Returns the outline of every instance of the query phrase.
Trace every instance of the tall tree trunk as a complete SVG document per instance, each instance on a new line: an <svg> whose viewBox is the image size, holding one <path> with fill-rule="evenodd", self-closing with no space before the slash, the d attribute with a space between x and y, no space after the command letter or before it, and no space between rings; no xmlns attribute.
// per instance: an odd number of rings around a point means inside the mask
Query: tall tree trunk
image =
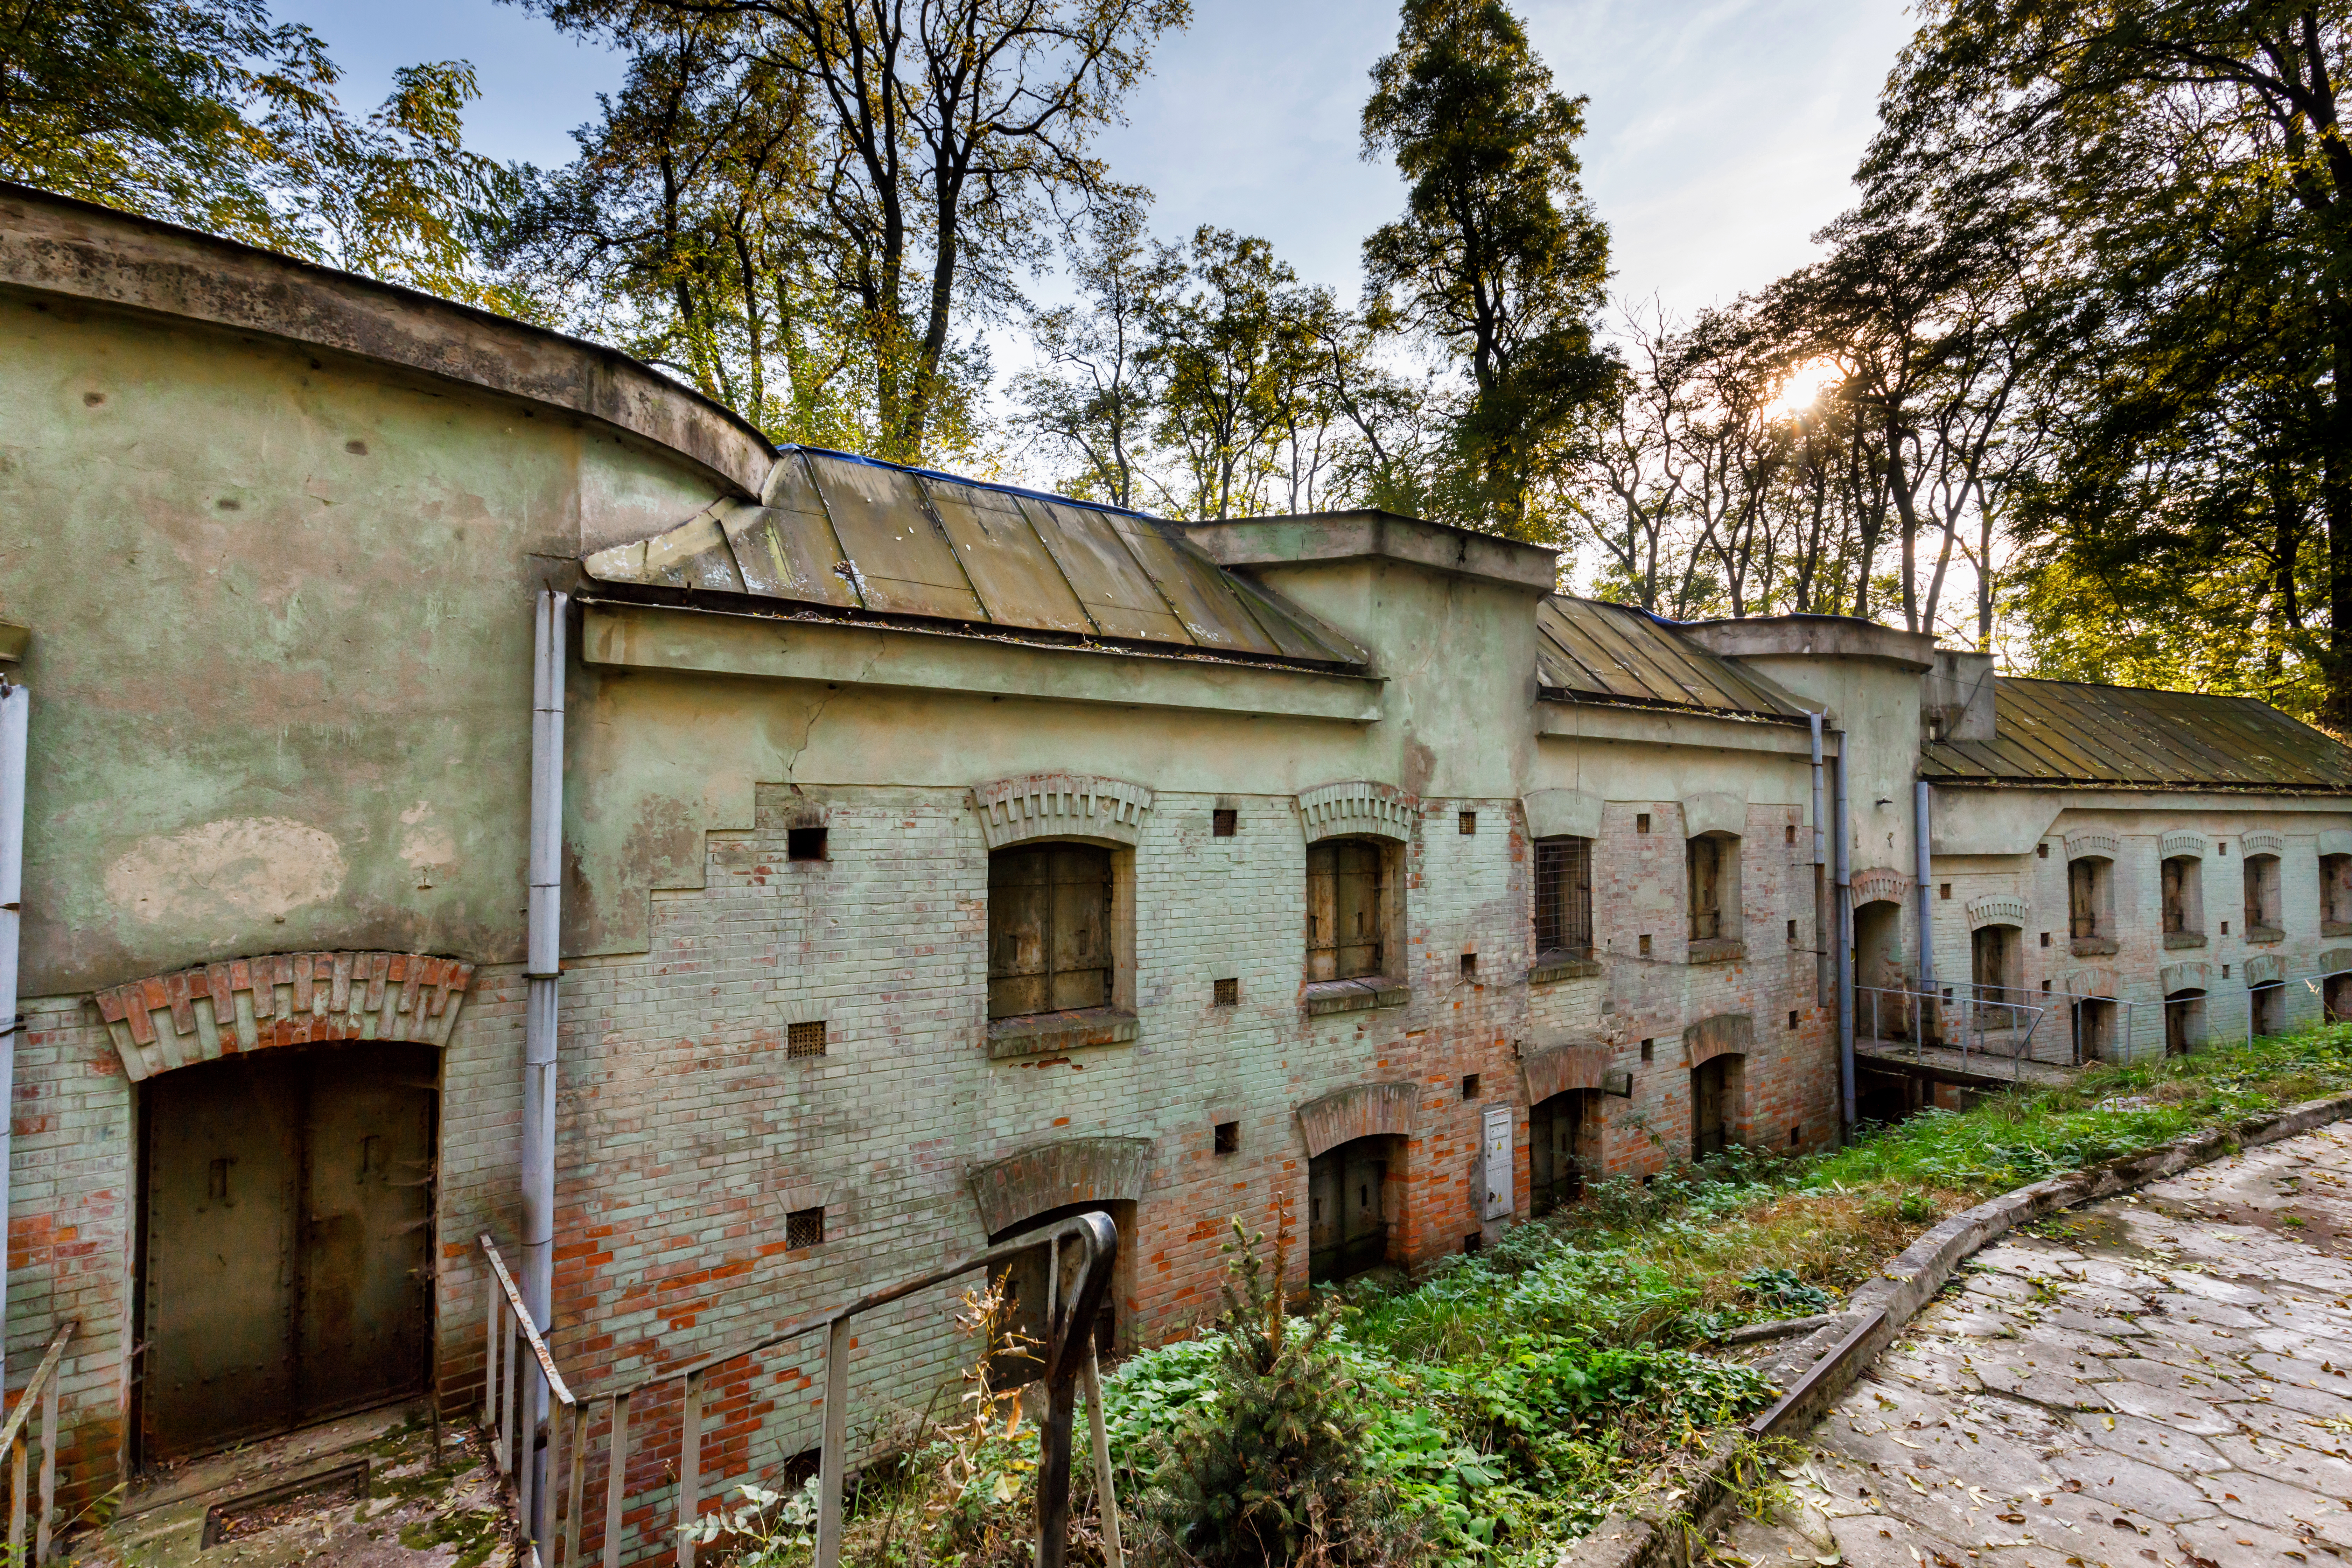
<svg viewBox="0 0 2352 1568"><path fill-rule="evenodd" d="M2321 477L2323 508L2327 531L2329 622L2321 721L2337 734L2352 734L2352 400L2347 400L2347 388L2352 386L2352 310L2338 289L2330 289L2335 384L2330 388L2329 438L2326 445Z"/></svg>

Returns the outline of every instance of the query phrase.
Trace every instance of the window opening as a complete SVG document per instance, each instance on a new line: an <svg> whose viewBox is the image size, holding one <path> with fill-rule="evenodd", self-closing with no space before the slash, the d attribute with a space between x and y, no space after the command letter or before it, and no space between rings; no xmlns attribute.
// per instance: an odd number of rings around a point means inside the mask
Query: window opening
<svg viewBox="0 0 2352 1568"><path fill-rule="evenodd" d="M821 861L827 858L827 829L822 826L787 828L787 856L791 861Z"/></svg>
<svg viewBox="0 0 2352 1568"><path fill-rule="evenodd" d="M1481 1076L1477 1074L1469 1074L1463 1077L1461 1080L1461 1099L1465 1101L1475 1100L1480 1093Z"/></svg>
<svg viewBox="0 0 2352 1568"><path fill-rule="evenodd" d="M1576 958L1589 954L1592 947L1591 883L1591 841L1584 837L1562 837L1538 839L1535 847L1535 937L1538 962L1556 956Z"/></svg>
<svg viewBox="0 0 2352 1568"><path fill-rule="evenodd" d="M1365 839L1337 837L1308 847L1307 951L1309 980L1336 980L1384 974L1387 904L1386 853L1381 844Z"/></svg>
<svg viewBox="0 0 2352 1568"><path fill-rule="evenodd" d="M1213 837L1229 837L1237 836L1237 808L1214 808L1213 812Z"/></svg>
<svg viewBox="0 0 2352 1568"><path fill-rule="evenodd" d="M989 905L989 1016L994 1018L1109 1005L1112 994L1112 862L1108 849L1082 844L1050 843L999 849L991 855Z"/></svg>
<svg viewBox="0 0 2352 1568"><path fill-rule="evenodd" d="M827 1032L825 1021L791 1023L787 1031L787 1058L821 1058L826 1056Z"/></svg>
<svg viewBox="0 0 2352 1568"><path fill-rule="evenodd" d="M2279 894L2278 857L2272 855L2253 855L2243 858L2245 936L2252 940L2259 928L2276 931L2282 924Z"/></svg>
<svg viewBox="0 0 2352 1568"><path fill-rule="evenodd" d="M1477 813L1474 810L1463 810L1458 813L1457 826L1459 834L1465 836L1474 835L1476 831Z"/></svg>
<svg viewBox="0 0 2352 1568"><path fill-rule="evenodd" d="M821 1245L824 1239L824 1210L819 1206L789 1212L786 1216L786 1247L788 1251Z"/></svg>
<svg viewBox="0 0 2352 1568"><path fill-rule="evenodd" d="M1465 952L1459 955L1459 968L1460 977L1465 980L1475 980L1477 973L1477 954L1474 952Z"/></svg>
<svg viewBox="0 0 2352 1568"><path fill-rule="evenodd" d="M1646 835L1651 832L1651 813L1639 813L1636 816L1636 834Z"/></svg>
<svg viewBox="0 0 2352 1568"><path fill-rule="evenodd" d="M1238 977L1217 978L1213 982L1213 1005L1220 1006L1233 1006L1238 1005Z"/></svg>
<svg viewBox="0 0 2352 1568"><path fill-rule="evenodd" d="M1237 1153L1240 1147L1239 1121L1226 1121L1214 1124L1213 1143L1214 1152L1221 1154Z"/></svg>
<svg viewBox="0 0 2352 1568"><path fill-rule="evenodd" d="M1688 840L1689 900L1689 936L1695 942L1717 940L1726 934L1726 900L1728 858L1733 852L1731 840L1709 834Z"/></svg>

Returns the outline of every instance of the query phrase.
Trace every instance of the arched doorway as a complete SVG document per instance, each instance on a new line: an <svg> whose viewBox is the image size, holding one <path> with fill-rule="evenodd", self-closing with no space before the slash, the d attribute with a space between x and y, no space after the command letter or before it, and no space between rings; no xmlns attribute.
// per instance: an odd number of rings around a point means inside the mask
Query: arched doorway
<svg viewBox="0 0 2352 1568"><path fill-rule="evenodd" d="M1042 1350L1049 1330L1048 1305L1059 1294L1051 1278L1053 1248L1042 1246L1024 1253L998 1271L994 1280L1005 1298L1007 1325L1018 1348L992 1359L992 1380L1000 1389L1023 1385L1043 1375ZM1113 1268L1113 1288L1106 1292L1093 1330L1097 1355L1108 1358L1117 1347L1119 1329L1118 1307L1134 1247L1135 1202L1117 1200L1075 1202L1044 1211L988 1237L992 1247L1080 1215L1097 1211L1108 1214L1118 1233L1119 1252ZM1064 1248L1059 1292L1076 1289L1078 1253L1076 1247Z"/></svg>
<svg viewBox="0 0 2352 1568"><path fill-rule="evenodd" d="M1339 1281L1368 1271L1389 1260L1394 1223L1387 1188L1392 1172L1402 1172L1401 1139L1388 1134L1351 1139L1309 1159L1309 1279L1315 1282Z"/></svg>
<svg viewBox="0 0 2352 1568"><path fill-rule="evenodd" d="M1587 1174L1598 1169L1600 1148L1600 1110L1598 1091L1572 1088L1552 1095L1530 1109L1529 1135L1532 1215L1540 1216L1581 1196Z"/></svg>
<svg viewBox="0 0 2352 1568"><path fill-rule="evenodd" d="M1734 1141L1744 1058L1734 1052L1711 1057L1691 1070L1691 1093L1694 1160L1701 1160L1720 1152Z"/></svg>
<svg viewBox="0 0 2352 1568"><path fill-rule="evenodd" d="M267 1049L165 1071L143 1084L138 1432L142 1462L191 1456L424 1394L428 1384L432 1335L432 1252L438 1052L431 1044L382 1040Z"/></svg>
<svg viewBox="0 0 2352 1568"><path fill-rule="evenodd" d="M2164 1006L2166 1055L2184 1055L2206 1042L2206 992L2201 989L2184 989L2167 993Z"/></svg>
<svg viewBox="0 0 2352 1568"><path fill-rule="evenodd" d="M1907 984L1902 942L1900 904L1879 899L1859 906L1853 915L1856 1033L1867 1038L1895 1039L1909 1037L1911 1000L1903 994Z"/></svg>

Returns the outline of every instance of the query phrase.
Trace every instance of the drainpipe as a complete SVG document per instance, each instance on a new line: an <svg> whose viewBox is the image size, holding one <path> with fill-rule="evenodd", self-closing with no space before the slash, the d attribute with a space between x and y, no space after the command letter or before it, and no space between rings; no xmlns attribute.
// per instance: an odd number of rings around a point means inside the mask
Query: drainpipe
<svg viewBox="0 0 2352 1568"><path fill-rule="evenodd" d="M1835 971L1838 1014L1842 1142L1850 1140L1855 1121L1854 1004L1849 841L1850 836L1849 770L1844 731L1834 731L1838 737L1833 824L1834 901L1833 905Z"/></svg>
<svg viewBox="0 0 2352 1568"><path fill-rule="evenodd" d="M1932 792L1930 784L1923 780L1915 783L1916 885L1919 949L1918 990L1931 997L1937 994L1934 955L1931 933L1931 879L1932 876L1931 838Z"/></svg>
<svg viewBox="0 0 2352 1568"><path fill-rule="evenodd" d="M541 1333L551 1331L555 1104L560 948L560 879L562 869L562 755L568 595L542 588L536 605L532 711L524 1089L520 1183L522 1204L522 1296ZM530 1388L529 1431L536 1432L544 1414L546 1389L536 1375L524 1380ZM534 1513L545 1492L543 1484L533 1486ZM541 1539L536 1520L528 1521L534 1540ZM532 1452L533 1464L543 1463L543 1455Z"/></svg>
<svg viewBox="0 0 2352 1568"><path fill-rule="evenodd" d="M1823 1002L1831 984L1825 881L1828 877L1826 853L1823 713L1810 712L1811 786L1812 863L1815 869L1815 898L1816 1005Z"/></svg>
<svg viewBox="0 0 2352 1568"><path fill-rule="evenodd" d="M9 1184L15 1055L21 1024L17 1015L19 942L29 701L28 690L0 675L0 1226L9 1212ZM0 1324L6 1321L6 1269L0 1266Z"/></svg>

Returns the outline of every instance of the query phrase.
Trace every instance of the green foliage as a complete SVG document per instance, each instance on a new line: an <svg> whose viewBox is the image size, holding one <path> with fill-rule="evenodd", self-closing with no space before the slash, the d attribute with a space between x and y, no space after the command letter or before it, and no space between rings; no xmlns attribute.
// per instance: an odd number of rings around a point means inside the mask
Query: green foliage
<svg viewBox="0 0 2352 1568"><path fill-rule="evenodd" d="M1754 1269L1742 1276L1739 1282L1756 1294L1761 1303L1796 1317L1826 1311L1833 1303L1833 1299L1827 1290L1802 1282L1792 1269L1768 1267Z"/></svg>
<svg viewBox="0 0 2352 1568"><path fill-rule="evenodd" d="M384 104L361 122L343 114L331 90L339 76L320 40L302 26L273 24L262 0L0 0L0 176L219 234L509 314L543 315L531 293L490 280L478 261L488 232L520 195L520 175L465 148L460 116L478 92L473 67L460 60L403 67Z"/></svg>
<svg viewBox="0 0 2352 1568"><path fill-rule="evenodd" d="M1256 1254L1260 1240L1234 1221L1232 1277L1214 1339L1217 1398L1191 1405L1171 1432L1144 1510L1183 1563L1207 1568L1255 1568L1297 1563L1366 1563L1384 1559L1383 1522L1391 1502L1366 1463L1364 1443L1370 1417L1348 1393L1349 1378L1335 1346L1336 1309L1328 1305L1307 1320L1290 1317L1282 1278L1287 1258L1278 1245L1270 1274Z"/></svg>
<svg viewBox="0 0 2352 1568"><path fill-rule="evenodd" d="M1406 213L1364 241L1367 286L1381 324L1393 321L1466 366L1472 389L1451 430L1451 454L1427 500L1433 516L1520 539L1558 538L1558 523L1529 505L1536 474L1577 431L1581 418L1619 395L1621 366L1594 344L1591 324L1608 272L1608 232L1583 199L1574 143L1582 132L1582 100L1559 94L1517 19L1500 0L1404 0L1397 49L1376 64L1362 121L1366 156L1389 154L1408 184Z"/></svg>

